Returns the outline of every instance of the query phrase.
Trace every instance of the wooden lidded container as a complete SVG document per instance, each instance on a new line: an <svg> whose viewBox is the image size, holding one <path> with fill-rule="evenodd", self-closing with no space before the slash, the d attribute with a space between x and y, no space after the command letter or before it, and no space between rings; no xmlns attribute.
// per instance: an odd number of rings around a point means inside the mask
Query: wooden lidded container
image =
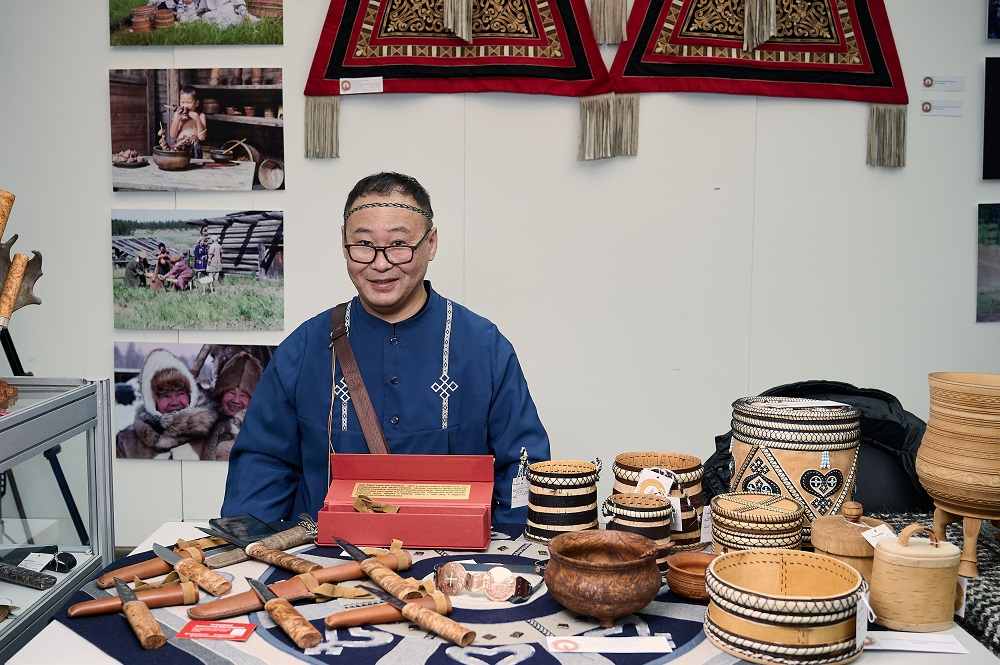
<svg viewBox="0 0 1000 665"><path fill-rule="evenodd" d="M827 555L840 560L855 568L870 583L875 548L861 535L861 531L887 524L880 520L863 516L863 507L859 502L850 501L843 504L841 514L821 517L812 523L812 544L816 553Z"/></svg>
<svg viewBox="0 0 1000 665"><path fill-rule="evenodd" d="M920 524L913 524L902 530L897 540L886 538L878 542L875 548L871 581L871 606L877 617L875 622L893 630L917 632L931 632L951 628L958 603L958 567L961 550L952 543L938 541L930 528ZM911 538L915 533L927 533L931 538Z"/></svg>

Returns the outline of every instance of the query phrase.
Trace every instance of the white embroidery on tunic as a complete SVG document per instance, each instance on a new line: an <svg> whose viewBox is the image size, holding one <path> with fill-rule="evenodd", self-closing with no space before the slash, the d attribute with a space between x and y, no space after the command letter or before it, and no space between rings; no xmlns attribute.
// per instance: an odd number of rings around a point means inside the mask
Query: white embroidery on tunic
<svg viewBox="0 0 1000 665"><path fill-rule="evenodd" d="M442 400L442 429L446 429L448 425L449 395L458 389L458 384L448 375L449 363L450 340L452 321L452 301L447 301L447 312L443 346L443 356L442 373L437 382L432 384L431 388L438 393Z"/></svg>
<svg viewBox="0 0 1000 665"><path fill-rule="evenodd" d="M349 391L343 375L336 389L336 394L341 400L341 421L342 431L347 431L348 427L348 402L350 399ZM350 331L351 303L348 301L345 314L345 327L349 338Z"/></svg>

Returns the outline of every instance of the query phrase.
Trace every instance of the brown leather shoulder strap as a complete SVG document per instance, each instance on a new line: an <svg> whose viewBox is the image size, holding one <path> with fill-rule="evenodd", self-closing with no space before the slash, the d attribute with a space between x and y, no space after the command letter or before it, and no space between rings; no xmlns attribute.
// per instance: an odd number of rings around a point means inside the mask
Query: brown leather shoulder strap
<svg viewBox="0 0 1000 665"><path fill-rule="evenodd" d="M390 452L387 446L383 432L375 413L349 342L346 325L346 303L342 303L331 311L331 347L340 361L342 371L370 453L386 454ZM331 378L335 381L335 376Z"/></svg>

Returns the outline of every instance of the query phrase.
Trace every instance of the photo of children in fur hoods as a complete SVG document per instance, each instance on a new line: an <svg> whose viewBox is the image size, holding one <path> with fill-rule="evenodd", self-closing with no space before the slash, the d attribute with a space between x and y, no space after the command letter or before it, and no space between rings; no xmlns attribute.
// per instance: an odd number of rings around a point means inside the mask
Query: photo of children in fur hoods
<svg viewBox="0 0 1000 665"><path fill-rule="evenodd" d="M227 460L256 387L275 347L222 345L160 344L121 342L115 344L116 387L115 396L116 457L130 459ZM136 364L142 365L137 374L131 367Z"/></svg>

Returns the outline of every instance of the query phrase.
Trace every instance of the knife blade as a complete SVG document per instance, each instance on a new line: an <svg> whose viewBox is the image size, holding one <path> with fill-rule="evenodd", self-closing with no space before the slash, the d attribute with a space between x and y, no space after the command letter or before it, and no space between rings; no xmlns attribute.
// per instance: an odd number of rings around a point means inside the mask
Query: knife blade
<svg viewBox="0 0 1000 665"><path fill-rule="evenodd" d="M118 578L114 578L114 585L122 602L122 610L140 643L143 649L154 649L163 646L167 640L158 621L154 618L150 609L145 603L138 599L134 591L124 582Z"/></svg>
<svg viewBox="0 0 1000 665"><path fill-rule="evenodd" d="M275 621L295 644L298 648L304 649L315 646L323 639L321 633L307 620L286 600L279 597L258 580L250 578L246 578L251 587L264 604L264 608Z"/></svg>
<svg viewBox="0 0 1000 665"><path fill-rule="evenodd" d="M231 582L203 565L190 558L183 558L165 547L154 543L152 549L160 558L172 565L177 572L188 577L206 591L214 596L220 596L229 592L232 587Z"/></svg>
<svg viewBox="0 0 1000 665"><path fill-rule="evenodd" d="M430 631L460 646L465 647L472 643L476 637L476 633L451 619L415 603L403 601L382 590L364 585L358 585L371 594L400 609L403 616L415 622Z"/></svg>
<svg viewBox="0 0 1000 665"><path fill-rule="evenodd" d="M227 532L212 528L198 527L203 532L223 539L241 548L251 557L270 563L275 566L300 574L314 571L323 567L319 564L265 545L259 542L247 542Z"/></svg>
<svg viewBox="0 0 1000 665"><path fill-rule="evenodd" d="M393 596L405 601L417 599L423 595L420 591L404 581L399 575L372 556L365 553L353 544L339 538L334 538L338 545L356 561L360 564L363 572L371 579L381 586Z"/></svg>

